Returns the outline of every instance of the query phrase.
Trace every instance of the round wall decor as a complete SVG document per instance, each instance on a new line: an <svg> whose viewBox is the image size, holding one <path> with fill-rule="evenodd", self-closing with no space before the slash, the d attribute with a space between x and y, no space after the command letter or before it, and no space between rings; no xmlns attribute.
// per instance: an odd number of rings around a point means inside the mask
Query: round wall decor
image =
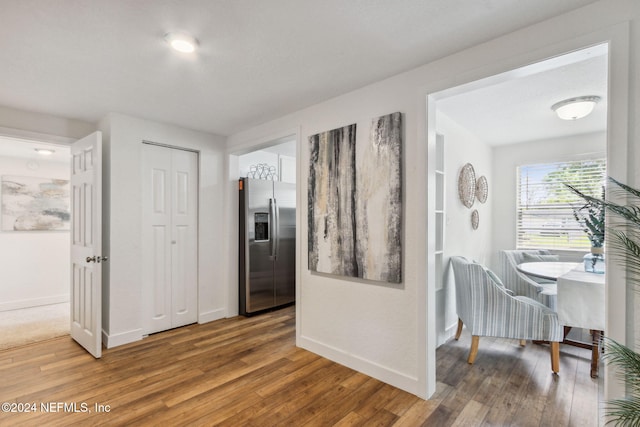
<svg viewBox="0 0 640 427"><path fill-rule="evenodd" d="M487 201L488 195L488 183L486 178L483 174L483 176L479 177L476 183L475 193L476 197L480 203L484 203Z"/></svg>
<svg viewBox="0 0 640 427"><path fill-rule="evenodd" d="M471 216L471 223L473 230L474 230L478 229L479 223L479 214L477 210L473 210Z"/></svg>
<svg viewBox="0 0 640 427"><path fill-rule="evenodd" d="M458 183L458 189L459 197L464 206L470 209L474 202L475 197L476 185L475 172L473 167L470 163L466 163L462 168L459 174Z"/></svg>

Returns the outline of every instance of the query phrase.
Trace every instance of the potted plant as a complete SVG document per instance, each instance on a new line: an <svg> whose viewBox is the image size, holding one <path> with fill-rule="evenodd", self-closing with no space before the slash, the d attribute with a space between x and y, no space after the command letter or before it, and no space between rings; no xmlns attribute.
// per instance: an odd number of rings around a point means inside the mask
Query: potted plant
<svg viewBox="0 0 640 427"><path fill-rule="evenodd" d="M614 257L625 261L627 286L632 286L636 291L640 289L640 191L621 183L616 180L609 178L620 190L626 199L631 202L627 205L620 205L604 199L599 199L584 195L578 191L574 191L586 201L599 204L613 215L612 219L620 221L616 228L611 227L607 228L614 239L608 245L610 254ZM619 377L626 383L627 395L623 398L608 401L605 411L609 418L609 422L625 426L640 426L640 355L632 349L605 337L605 353L604 357L610 364L619 368Z"/></svg>
<svg viewBox="0 0 640 427"><path fill-rule="evenodd" d="M572 210L574 217L588 237L591 244L591 252L584 256L584 267L586 272L600 273L604 273L604 252L605 230L605 206L601 201L605 201L605 192L603 186L602 193L602 199L591 198L587 199L584 198L584 194L569 184L565 184L570 190L581 197L585 200L585 204Z"/></svg>

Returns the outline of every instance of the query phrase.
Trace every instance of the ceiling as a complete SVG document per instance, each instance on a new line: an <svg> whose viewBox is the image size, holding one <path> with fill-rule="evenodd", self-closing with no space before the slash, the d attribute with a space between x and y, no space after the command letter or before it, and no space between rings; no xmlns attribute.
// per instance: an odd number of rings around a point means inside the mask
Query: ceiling
<svg viewBox="0 0 640 427"><path fill-rule="evenodd" d="M591 0L326 0L93 0L0 0L0 104L14 108L95 122L110 112L117 112L213 133L227 135L303 108L595 1ZM164 33L176 30L188 31L201 41L196 55L178 54L170 50L163 40ZM488 110L487 97L481 96L485 104L479 110Z"/></svg>
<svg viewBox="0 0 640 427"><path fill-rule="evenodd" d="M40 163L51 162L57 162L69 164L70 158L70 147L66 146L49 144L24 140L10 137L0 136L0 157L9 157L13 158L26 159L27 163L26 166L31 169L37 169ZM43 155L36 152L36 149L47 149L55 151L50 155Z"/></svg>
<svg viewBox="0 0 640 427"><path fill-rule="evenodd" d="M477 88L467 90L463 88L455 95L443 98L437 102L437 109L489 145L499 145L556 138L605 131L607 120L607 45L598 45L515 70L498 79L499 83L477 82L473 85ZM594 95L601 98L590 115L578 120L560 120L551 108L553 104L566 99Z"/></svg>

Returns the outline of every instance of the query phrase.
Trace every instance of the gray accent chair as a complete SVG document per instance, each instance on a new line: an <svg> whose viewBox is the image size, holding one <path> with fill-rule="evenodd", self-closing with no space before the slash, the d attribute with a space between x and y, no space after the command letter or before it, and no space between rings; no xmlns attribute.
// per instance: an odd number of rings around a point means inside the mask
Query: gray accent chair
<svg viewBox="0 0 640 427"><path fill-rule="evenodd" d="M533 255L552 255L548 250L502 250L500 253L500 276L505 284L515 295L526 296L540 302L555 311L557 306L557 285L554 281L536 280L517 270L517 265L525 262L525 253Z"/></svg>
<svg viewBox="0 0 640 427"><path fill-rule="evenodd" d="M456 295L456 308L459 320L455 340L459 339L464 324L473 337L467 362L473 364L477 355L480 336L486 336L519 339L522 346L526 340L548 341L551 345L551 363L553 373L559 373L559 344L563 339L563 329L558 320L557 313L537 301L527 297L510 295L502 285L494 281L483 266L458 255L450 259L454 275Z"/></svg>

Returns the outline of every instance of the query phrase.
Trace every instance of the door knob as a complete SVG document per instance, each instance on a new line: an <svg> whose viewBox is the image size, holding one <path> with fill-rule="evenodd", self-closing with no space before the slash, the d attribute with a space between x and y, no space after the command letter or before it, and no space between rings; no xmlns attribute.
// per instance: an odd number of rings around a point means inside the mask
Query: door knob
<svg viewBox="0 0 640 427"><path fill-rule="evenodd" d="M102 261L107 261L108 259L108 257L104 256L93 256L91 257L86 257L86 261L87 263L92 262L100 263Z"/></svg>

